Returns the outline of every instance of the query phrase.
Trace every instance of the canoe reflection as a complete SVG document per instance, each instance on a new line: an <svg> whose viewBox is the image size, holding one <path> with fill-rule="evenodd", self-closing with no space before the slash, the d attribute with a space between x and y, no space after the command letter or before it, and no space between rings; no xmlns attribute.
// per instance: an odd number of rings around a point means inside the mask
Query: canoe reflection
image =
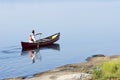
<svg viewBox="0 0 120 80"><path fill-rule="evenodd" d="M40 54L40 50L50 49L55 50L56 50L60 51L60 47L59 44L51 44L53 45L45 46L35 49L23 50L22 50L21 54L22 56L28 54L28 56L32 61L32 63L35 63L36 58L38 60L42 60L42 58Z"/></svg>

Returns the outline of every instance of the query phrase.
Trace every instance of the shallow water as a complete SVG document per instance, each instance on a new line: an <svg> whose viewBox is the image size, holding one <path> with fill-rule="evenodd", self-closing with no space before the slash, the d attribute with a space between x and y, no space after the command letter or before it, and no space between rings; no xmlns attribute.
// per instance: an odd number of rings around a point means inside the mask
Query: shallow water
<svg viewBox="0 0 120 80"><path fill-rule="evenodd" d="M15 1L9 2L2 2L0 6L0 34L1 37L0 42L0 79L8 78L13 77L27 76L28 77L32 76L34 74L52 69L67 64L78 63L86 61L85 59L95 54L103 54L107 56L112 55L116 55L120 53L120 48L119 50L120 44L120 37L119 39L120 34L119 29L120 31L120 25L119 21L120 17L120 10L119 12L120 6L120 1L114 1L74 1L66 1L56 2L52 1L52 2L45 1L41 2L19 2ZM37 53L35 53L35 62L33 63L27 50L26 52L21 52L21 48L20 43L22 41L28 41L28 37L32 30L33 28L37 32L39 32L44 33L40 36L35 37L38 38L42 38L58 32L62 33L61 34L60 36L60 40L56 42L54 46L44 47L37 49Z"/></svg>

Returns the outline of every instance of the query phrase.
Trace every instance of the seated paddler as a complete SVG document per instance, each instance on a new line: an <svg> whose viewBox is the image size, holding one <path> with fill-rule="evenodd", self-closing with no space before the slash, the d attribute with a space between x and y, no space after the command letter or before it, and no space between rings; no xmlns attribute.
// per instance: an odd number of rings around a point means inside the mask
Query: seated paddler
<svg viewBox="0 0 120 80"><path fill-rule="evenodd" d="M32 43L36 41L35 36L35 31L33 29L32 32L29 37L28 42Z"/></svg>
<svg viewBox="0 0 120 80"><path fill-rule="evenodd" d="M39 33L35 34L35 30L32 30L32 32L29 37L29 40L27 40L31 43L36 42L36 40L35 36L40 35L43 33Z"/></svg>
<svg viewBox="0 0 120 80"><path fill-rule="evenodd" d="M30 43L34 43L36 41L34 37L31 35L30 35L28 39L29 44Z"/></svg>

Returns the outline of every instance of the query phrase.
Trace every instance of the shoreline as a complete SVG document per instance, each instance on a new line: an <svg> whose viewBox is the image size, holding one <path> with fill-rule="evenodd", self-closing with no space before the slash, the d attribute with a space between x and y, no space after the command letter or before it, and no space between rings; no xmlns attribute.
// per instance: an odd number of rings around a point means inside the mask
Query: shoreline
<svg viewBox="0 0 120 80"><path fill-rule="evenodd" d="M23 77L13 78L3 79L6 80L92 80L91 73L92 75L92 69L97 66L98 66L103 62L107 61L111 61L116 60L119 56L120 58L120 55L105 56L100 54L99 55L95 55L91 57L89 57L85 60L87 60L86 62L71 64L67 64L56 68L51 70L48 70L48 71L35 74L31 77Z"/></svg>

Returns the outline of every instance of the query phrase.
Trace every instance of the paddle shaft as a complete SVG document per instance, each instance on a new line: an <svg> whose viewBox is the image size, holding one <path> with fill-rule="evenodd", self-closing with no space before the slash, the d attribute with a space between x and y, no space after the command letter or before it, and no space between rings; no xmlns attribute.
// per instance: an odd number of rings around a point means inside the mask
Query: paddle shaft
<svg viewBox="0 0 120 80"><path fill-rule="evenodd" d="M34 34L37 35L41 35L43 33L36 33L38 34Z"/></svg>

